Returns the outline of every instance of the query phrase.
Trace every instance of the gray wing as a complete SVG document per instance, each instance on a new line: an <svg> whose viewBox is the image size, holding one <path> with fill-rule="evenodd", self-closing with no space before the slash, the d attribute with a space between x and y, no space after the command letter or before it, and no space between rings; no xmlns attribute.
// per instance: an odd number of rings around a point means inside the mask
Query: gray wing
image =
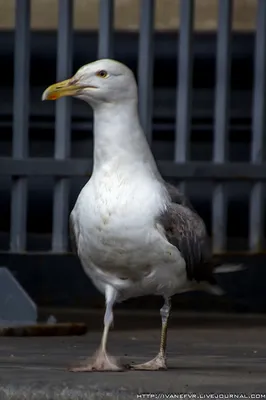
<svg viewBox="0 0 266 400"><path fill-rule="evenodd" d="M186 262L187 277L191 280L202 281L207 281L210 283L215 283L215 280L212 274L213 274L214 265L211 261L212 259L211 248L209 238L207 234L205 225L203 221L190 204L189 200L172 185L166 184L166 187L172 201L167 210L161 215L159 219L165 231L167 239L170 243L178 248Z"/></svg>
<svg viewBox="0 0 266 400"><path fill-rule="evenodd" d="M75 230L74 224L75 224L74 220L72 215L70 213L69 222L69 231L71 246L72 251L77 254L77 240Z"/></svg>
<svg viewBox="0 0 266 400"><path fill-rule="evenodd" d="M165 182L165 186L171 199L172 203L174 203L182 205L189 208L193 211L195 212L195 211L192 205L187 197L182 193L173 185L169 183Z"/></svg>

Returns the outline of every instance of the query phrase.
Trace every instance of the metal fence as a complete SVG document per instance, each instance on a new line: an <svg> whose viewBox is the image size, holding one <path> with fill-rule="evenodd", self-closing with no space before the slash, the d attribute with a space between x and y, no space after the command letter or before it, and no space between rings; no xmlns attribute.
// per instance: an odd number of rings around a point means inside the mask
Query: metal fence
<svg viewBox="0 0 266 400"><path fill-rule="evenodd" d="M180 0L180 26L176 49L178 62L177 67L178 85L176 89L176 122L174 152L174 160L157 160L162 175L167 178L177 178L184 190L188 181L193 180L202 181L211 180L214 184L212 199L212 236L214 252L219 253L226 251L227 211L227 195L224 183L228 181L247 181L251 183L249 222L249 252L258 252L263 249L264 237L264 182L266 178L266 165L263 152L265 123L266 31L266 0L258 0L254 62L254 75L251 153L249 162L228 162L228 127L230 96L230 73L232 20L233 0L219 0L219 10L216 53L216 72L214 130L212 162L195 162L189 160L190 142L192 68L194 5L194 0ZM0 157L0 175L12 177L10 240L10 253L20 253L26 251L28 178L35 176L41 177L48 176L55 178L53 205L52 253L65 253L68 249L69 178L79 176L88 176L92 169L92 160L71 158L71 103L69 99L60 99L56 104L56 112L54 158L29 158L29 111L28 106L30 82L30 0L16 0L14 68L13 137L12 157ZM140 10L138 65L139 101L141 122L151 144L153 140L152 125L153 84L154 24L155 0L142 0ZM73 0L59 0L59 14L57 44L57 80L61 80L72 75ZM114 0L99 0L100 16L99 23L98 58L112 57L114 41Z"/></svg>

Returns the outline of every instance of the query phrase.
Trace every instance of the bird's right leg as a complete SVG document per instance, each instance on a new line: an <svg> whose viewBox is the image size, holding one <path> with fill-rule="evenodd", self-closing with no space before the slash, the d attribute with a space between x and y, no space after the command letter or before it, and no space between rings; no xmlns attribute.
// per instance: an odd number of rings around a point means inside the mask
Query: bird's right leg
<svg viewBox="0 0 266 400"><path fill-rule="evenodd" d="M112 287L108 285L106 288L105 296L106 298L106 307L104 319L104 330L102 336L101 343L99 348L96 352L93 358L92 362L78 367L71 368L70 370L73 372L80 372L103 371L119 371L124 370L122 366L118 364L114 357L113 357L108 354L106 349L109 330L111 325L113 321L113 306L115 302L117 294L116 290Z"/></svg>

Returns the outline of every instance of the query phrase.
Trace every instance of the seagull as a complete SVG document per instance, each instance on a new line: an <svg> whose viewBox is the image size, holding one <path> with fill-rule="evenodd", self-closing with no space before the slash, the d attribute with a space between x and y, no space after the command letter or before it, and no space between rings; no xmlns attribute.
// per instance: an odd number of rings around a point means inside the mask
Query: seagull
<svg viewBox="0 0 266 400"><path fill-rule="evenodd" d="M100 59L81 67L72 78L50 85L42 94L42 100L56 100L64 96L72 96L88 103L93 108L94 122L93 128L94 138L93 169L90 178L81 191L70 215L70 236L73 249L79 258L85 272L99 291L105 296L105 305L104 326L101 343L92 360L71 369L75 372L84 371L121 371L127 368L107 352L107 341L109 330L113 323L113 309L114 305L127 299L147 295L158 295L165 300L160 312L161 318L161 338L159 351L156 357L147 362L128 366L136 370L154 370L167 369L166 349L168 320L171 308L171 297L178 293L197 290L205 290L218 295L224 293L216 281L216 274L239 270L239 266L218 264L213 258L209 239L204 222L194 209L187 198L174 186L166 182L160 174L140 123L138 111L138 88L132 71L122 63L109 59Z"/></svg>

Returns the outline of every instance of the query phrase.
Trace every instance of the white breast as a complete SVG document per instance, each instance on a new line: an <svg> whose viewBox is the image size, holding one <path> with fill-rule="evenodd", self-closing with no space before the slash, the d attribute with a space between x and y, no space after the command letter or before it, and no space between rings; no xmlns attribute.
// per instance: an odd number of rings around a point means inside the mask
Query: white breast
<svg viewBox="0 0 266 400"><path fill-rule="evenodd" d="M172 274L172 268L176 269L176 261L182 264L181 273L184 269L183 261L177 249L169 244L155 227L155 218L165 206L167 200L160 182L151 179L145 175L139 176L139 172L135 171L128 180L119 171L115 174L111 171L104 171L91 179L83 189L72 212L78 231L78 253L84 269L100 290L104 291L104 282L111 283L122 291L127 291L129 297L138 292L146 291L147 287L141 287L141 281L144 286L149 282L151 290L155 290L154 286L164 285L162 274L163 265L167 265L168 269L163 272L168 285L171 285L171 278L166 271ZM131 295L129 288L137 285L138 291L135 286Z"/></svg>

